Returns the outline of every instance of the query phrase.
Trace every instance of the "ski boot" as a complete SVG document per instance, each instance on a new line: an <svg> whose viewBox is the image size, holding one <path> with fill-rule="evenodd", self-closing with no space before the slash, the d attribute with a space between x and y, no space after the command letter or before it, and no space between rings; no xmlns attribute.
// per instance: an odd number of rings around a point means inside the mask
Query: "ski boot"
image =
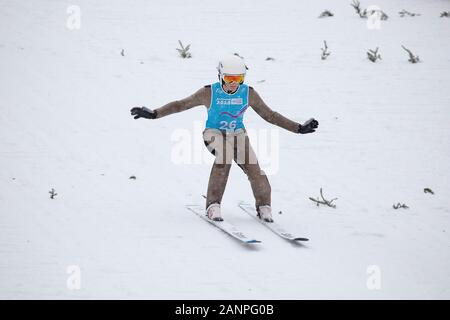
<svg viewBox="0 0 450 320"><path fill-rule="evenodd" d="M263 206L259 206L257 209L258 215L257 215L258 217L266 222L270 222L268 223L274 222L273 218L272 217L272 211L270 206L269 205L265 205Z"/></svg>
<svg viewBox="0 0 450 320"><path fill-rule="evenodd" d="M206 210L206 215L207 213L208 218L214 221L223 221L223 219L221 216L221 211L220 204L216 203L211 203Z"/></svg>

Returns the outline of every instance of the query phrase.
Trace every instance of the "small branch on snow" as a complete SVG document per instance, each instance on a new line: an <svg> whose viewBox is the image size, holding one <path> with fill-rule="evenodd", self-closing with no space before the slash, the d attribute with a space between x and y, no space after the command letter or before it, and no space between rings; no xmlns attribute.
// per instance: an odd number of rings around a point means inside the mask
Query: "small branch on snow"
<svg viewBox="0 0 450 320"><path fill-rule="evenodd" d="M369 8L362 10L360 6L360 2L358 0L354 0L351 4L351 6L355 8L356 13L361 17L359 18L366 18L370 17L375 14L378 15L380 20L386 20L388 19L388 15L384 12L378 8L374 8L374 6L370 6Z"/></svg>
<svg viewBox="0 0 450 320"><path fill-rule="evenodd" d="M274 61L276 60L272 57L268 57L264 60L267 61Z"/></svg>
<svg viewBox="0 0 450 320"><path fill-rule="evenodd" d="M125 56L124 51L124 49L122 49L121 54L123 56Z"/></svg>
<svg viewBox="0 0 450 320"><path fill-rule="evenodd" d="M403 10L399 12L400 17L411 16L409 17L419 16L422 14L416 13L412 13L404 9Z"/></svg>
<svg viewBox="0 0 450 320"><path fill-rule="evenodd" d="M419 58L419 56L415 56L412 52L402 45L400 46L409 54L409 58L408 61L412 63L416 63L420 61Z"/></svg>
<svg viewBox="0 0 450 320"><path fill-rule="evenodd" d="M450 11L443 11L440 15L441 19L443 17L450 17Z"/></svg>
<svg viewBox="0 0 450 320"><path fill-rule="evenodd" d="M409 209L409 208L406 204L402 204L399 203L395 204L393 206L394 209L404 208L405 209Z"/></svg>
<svg viewBox="0 0 450 320"><path fill-rule="evenodd" d="M361 10L360 6L360 2L357 0L353 0L353 2L351 4L352 8L353 6L356 12L361 18L365 18L366 17L365 15L365 11Z"/></svg>
<svg viewBox="0 0 450 320"><path fill-rule="evenodd" d="M331 17L335 15L331 12L332 11L326 10L322 12L319 16L319 18Z"/></svg>
<svg viewBox="0 0 450 320"><path fill-rule="evenodd" d="M335 200L337 200L337 198L335 198L331 200L326 200L323 195L322 188L320 188L320 195L322 199L321 201L318 196L317 199L310 197L309 198L309 199L317 204L318 207L320 204L328 206L334 208L336 208L336 205L331 203Z"/></svg>
<svg viewBox="0 0 450 320"><path fill-rule="evenodd" d="M378 60L381 60L381 56L378 52L378 48L379 50L378 46L375 50L371 50L369 49L368 53L367 51L367 56L370 61L375 62Z"/></svg>
<svg viewBox="0 0 450 320"><path fill-rule="evenodd" d="M430 188L424 188L424 193L429 193L433 195L434 195L433 189L432 191Z"/></svg>
<svg viewBox="0 0 450 320"><path fill-rule="evenodd" d="M51 200L52 199L53 199L58 195L53 187L49 192Z"/></svg>
<svg viewBox="0 0 450 320"><path fill-rule="evenodd" d="M181 58L191 58L192 56L190 52L187 51L190 49L190 44L185 47L183 45L181 41L179 39L178 41L180 45L181 49L177 48L176 49L179 53Z"/></svg>
<svg viewBox="0 0 450 320"><path fill-rule="evenodd" d="M321 59L326 61L327 57L332 53L327 51L328 49L328 47L326 41L324 41L324 48L321 48L322 52Z"/></svg>
<svg viewBox="0 0 450 320"><path fill-rule="evenodd" d="M379 19L383 21L388 20L388 16L384 11L377 9L379 10L367 10L366 8L365 12L367 17L369 17L373 15L379 15Z"/></svg>

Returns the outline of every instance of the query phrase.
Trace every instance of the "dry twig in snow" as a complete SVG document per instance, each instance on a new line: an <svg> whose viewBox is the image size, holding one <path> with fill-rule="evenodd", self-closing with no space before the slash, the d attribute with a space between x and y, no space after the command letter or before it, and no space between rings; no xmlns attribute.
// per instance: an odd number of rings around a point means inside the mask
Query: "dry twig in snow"
<svg viewBox="0 0 450 320"><path fill-rule="evenodd" d="M327 51L328 49L326 41L324 41L324 48L321 48L322 52L321 58L322 60L326 60L326 58L332 53Z"/></svg>
<svg viewBox="0 0 450 320"><path fill-rule="evenodd" d="M402 47L409 55L409 57L408 61L412 63L416 63L420 61L419 58L419 56L414 56L414 54L412 52L402 45Z"/></svg>
<svg viewBox="0 0 450 320"><path fill-rule="evenodd" d="M322 188L320 188L320 195L322 199L321 201L318 196L317 199L310 197L309 198L311 201L316 202L317 206L318 206L321 204L326 205L333 208L336 208L336 205L331 203L335 200L337 200L337 198L335 198L331 200L326 200L323 195Z"/></svg>

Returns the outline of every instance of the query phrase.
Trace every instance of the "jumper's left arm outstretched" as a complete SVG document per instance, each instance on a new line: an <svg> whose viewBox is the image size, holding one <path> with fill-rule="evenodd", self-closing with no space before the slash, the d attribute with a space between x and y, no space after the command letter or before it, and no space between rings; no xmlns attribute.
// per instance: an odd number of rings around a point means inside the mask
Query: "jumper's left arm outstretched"
<svg viewBox="0 0 450 320"><path fill-rule="evenodd" d="M309 133L314 132L318 125L317 120L311 119L306 122L302 125L299 123L289 119L277 112L268 107L256 91L256 90L251 87L249 89L249 104L255 111L259 115L268 122L295 133Z"/></svg>

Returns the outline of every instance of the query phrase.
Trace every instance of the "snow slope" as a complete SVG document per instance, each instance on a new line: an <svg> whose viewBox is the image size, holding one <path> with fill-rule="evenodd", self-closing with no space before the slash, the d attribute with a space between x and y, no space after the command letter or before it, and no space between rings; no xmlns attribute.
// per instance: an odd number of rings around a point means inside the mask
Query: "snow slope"
<svg viewBox="0 0 450 320"><path fill-rule="evenodd" d="M49 1L0 1L0 299L77 299L81 298L160 299L268 299L339 298L390 299L450 299L450 115L449 18L439 18L440 12L450 10L449 1L376 1L390 17L378 30L369 30L347 1L227 1L227 6L215 1ZM249 183L238 167L233 166L223 201L224 217L264 243L245 248L185 209L184 204L202 203L201 194L205 193L212 160L181 164L173 161L173 151L180 134L189 134L183 143L202 153L201 126L206 116L203 106L156 121L133 120L128 111L133 106L159 107L167 102L187 96L205 84L216 81L215 64L222 55L236 52L245 57L249 70L247 80L274 110L300 122L314 116L320 123L318 132L310 135L295 135L266 123L250 110L245 117L248 129L260 134L275 132L273 159L262 164L276 168L269 177L273 193L275 219L293 231L312 240L304 246L292 245L276 237L236 207L239 200L253 202ZM81 28L73 30L67 27L69 5L77 5L81 10ZM317 197L322 186L326 197L336 198L337 208L317 207L307 197ZM68 266L74 265L81 269L81 289L75 290L68 285ZM191 44L192 59L180 59L175 49L178 39ZM366 59L366 51L379 46L382 60L374 64ZM410 65L401 43L420 56L422 63ZM324 39L332 54L325 62L319 58ZM419 17L401 18L396 13L402 9L423 14ZM316 18L326 8L336 13L333 18ZM406 203L411 209L393 210L392 203ZM53 187L59 195L51 201L48 192ZM433 189L434 195L423 193L425 187ZM261 151L265 144L252 140ZM369 286L374 277L379 287Z"/></svg>

